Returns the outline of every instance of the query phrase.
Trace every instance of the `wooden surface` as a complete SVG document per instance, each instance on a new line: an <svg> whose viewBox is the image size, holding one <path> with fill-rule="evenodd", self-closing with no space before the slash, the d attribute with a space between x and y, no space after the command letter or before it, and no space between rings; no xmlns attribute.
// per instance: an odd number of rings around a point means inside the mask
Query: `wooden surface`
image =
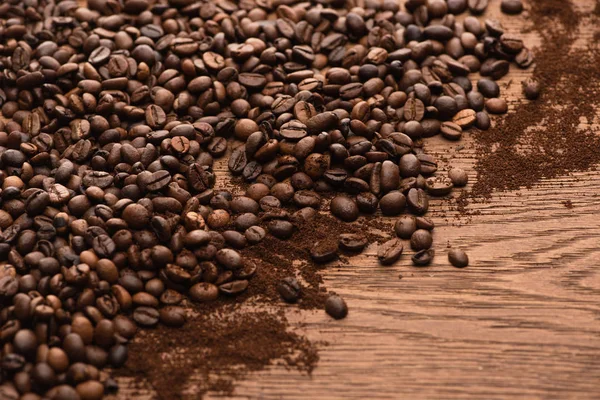
<svg viewBox="0 0 600 400"><path fill-rule="evenodd" d="M600 399L600 191L600 172L595 171L543 181L532 189L496 194L487 204L470 204L469 209L482 212L469 220L455 220L446 202L434 201L430 209L437 225L434 234L436 257L433 266L418 269L411 266L410 252L392 267L380 267L375 259L376 245L371 246L363 255L351 259L350 264L329 268L324 274L327 288L344 296L350 308L349 316L343 321L334 321L321 312L290 312L289 317L308 338L330 342L320 351L321 360L311 377L276 367L250 375L236 386L235 399L384 399L395 398L418 399L504 399L511 398L544 399ZM461 143L465 148L459 151L456 144L437 138L427 140L426 147L429 152L452 156L451 166L466 168L474 182L472 141L468 133ZM519 83L528 73L515 70L502 80L503 94L511 100L512 109L522 97ZM462 270L449 267L446 256L446 243L468 250L472 265ZM122 378L118 400L157 398L150 389L140 398L140 388L148 385ZM499 1L490 1L490 14L500 17L508 31L517 33L526 23L526 15L516 17L500 16ZM573 0L581 9L592 10L595 0ZM592 28L581 29L582 44L592 41ZM540 43L534 33L523 36L530 48ZM573 209L566 208L562 201L572 201ZM219 394L209 393L206 398L218 398Z"/></svg>

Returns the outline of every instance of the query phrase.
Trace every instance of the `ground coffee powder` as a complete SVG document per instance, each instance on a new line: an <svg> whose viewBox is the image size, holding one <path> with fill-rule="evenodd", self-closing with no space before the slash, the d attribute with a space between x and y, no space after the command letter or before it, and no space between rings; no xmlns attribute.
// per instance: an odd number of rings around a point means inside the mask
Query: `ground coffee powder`
<svg viewBox="0 0 600 400"><path fill-rule="evenodd" d="M489 197L495 190L514 190L523 187L531 187L543 178L549 179L577 171L587 170L600 162L600 137L593 128L580 129L580 123L593 123L597 114L595 107L598 95L600 52L597 47L582 47L578 41L582 26L590 26L600 34L597 13L587 14L577 11L571 2L563 0L537 0L530 3L532 27L542 38L542 46L535 50L536 62L533 78L541 83L542 91L539 100L520 103L514 112L499 120L493 129L475 133L478 178L472 190L473 197L477 199ZM464 199L459 200L459 211L464 209Z"/></svg>

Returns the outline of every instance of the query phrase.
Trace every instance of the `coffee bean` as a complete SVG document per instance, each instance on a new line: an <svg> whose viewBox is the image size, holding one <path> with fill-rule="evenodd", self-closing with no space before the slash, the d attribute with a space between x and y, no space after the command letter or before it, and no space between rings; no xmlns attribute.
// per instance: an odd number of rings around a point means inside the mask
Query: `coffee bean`
<svg viewBox="0 0 600 400"><path fill-rule="evenodd" d="M286 277L277 284L277 290L283 300L289 303L293 303L297 302L300 297L302 292L301 287L299 283L296 278L292 277Z"/></svg>
<svg viewBox="0 0 600 400"><path fill-rule="evenodd" d="M523 10L523 4L521 0L502 0L501 5L501 11L507 14L520 14Z"/></svg>
<svg viewBox="0 0 600 400"><path fill-rule="evenodd" d="M396 222L394 226L394 230L397 236L402 239L409 239L412 235L417 229L417 225L415 217L408 215L399 218Z"/></svg>
<svg viewBox="0 0 600 400"><path fill-rule="evenodd" d="M485 103L485 106L487 111L493 114L503 114L507 112L508 110L508 106L505 100L498 98L490 98L492 99L488 99Z"/></svg>
<svg viewBox="0 0 600 400"><path fill-rule="evenodd" d="M468 7L472 14L476 15L483 14L487 8L488 4L488 0L468 0Z"/></svg>
<svg viewBox="0 0 600 400"><path fill-rule="evenodd" d="M244 236L245 236L249 243L254 244L258 243L262 241L266 235L266 232L262 227L258 226L252 226L245 230Z"/></svg>
<svg viewBox="0 0 600 400"><path fill-rule="evenodd" d="M237 295L241 293L247 289L248 285L248 280L236 280L234 281L225 283L219 286L219 291L227 295L232 296Z"/></svg>
<svg viewBox="0 0 600 400"><path fill-rule="evenodd" d="M330 207L332 214L343 221L347 222L351 222L357 219L359 215L359 210L356 201L348 197L344 196L336 196L331 200Z"/></svg>
<svg viewBox="0 0 600 400"><path fill-rule="evenodd" d="M429 249L432 244L432 236L430 232L424 229L417 229L411 236L410 240L411 248L416 251Z"/></svg>
<svg viewBox="0 0 600 400"><path fill-rule="evenodd" d="M435 252L433 249L427 249L418 251L411 258L412 261L415 266L426 266L430 264L434 258Z"/></svg>
<svg viewBox="0 0 600 400"><path fill-rule="evenodd" d="M444 196L450 193L454 185L451 179L447 177L440 176L433 178L426 179L425 187L428 193L434 196Z"/></svg>
<svg viewBox="0 0 600 400"><path fill-rule="evenodd" d="M458 112L453 118L452 122L458 125L461 129L466 129L470 127L475 124L476 120L476 111L472 109L465 109ZM444 126L442 123L442 128Z"/></svg>
<svg viewBox="0 0 600 400"><path fill-rule="evenodd" d="M189 295L191 299L197 302L207 302L216 300L218 297L219 291L218 287L210 283L202 282L203 283L198 283L192 286L189 291Z"/></svg>
<svg viewBox="0 0 600 400"><path fill-rule="evenodd" d="M269 232L274 236L279 239L285 240L289 239L292 235L294 231L294 225L288 221L280 220L274 220L269 222L268 227Z"/></svg>
<svg viewBox="0 0 600 400"><path fill-rule="evenodd" d="M499 97L500 91L498 84L494 80L483 78L478 81L477 86L479 92L488 98L492 98Z"/></svg>
<svg viewBox="0 0 600 400"><path fill-rule="evenodd" d="M448 259L450 263L454 266L458 268L463 268L469 265L469 259L466 253L463 251L459 249L454 249L454 248L449 250L448 255Z"/></svg>
<svg viewBox="0 0 600 400"><path fill-rule="evenodd" d="M310 255L313 260L318 263L325 263L334 260L337 256L337 251L338 247L337 243L330 241L321 241L319 242L315 242L310 251Z"/></svg>
<svg viewBox="0 0 600 400"><path fill-rule="evenodd" d="M403 212L406 204L406 198L401 192L397 191L392 191L382 197L379 203L380 208L383 215L398 215Z"/></svg>
<svg viewBox="0 0 600 400"><path fill-rule="evenodd" d="M491 122L490 118L488 114L482 111L476 114L476 124L477 128L483 130L483 131L488 130L491 126Z"/></svg>
<svg viewBox="0 0 600 400"><path fill-rule="evenodd" d="M378 250L377 255L379 262L383 265L389 265L395 263L400 257L402 253L403 249L403 245L400 239L395 238L387 241L379 246Z"/></svg>
<svg viewBox="0 0 600 400"><path fill-rule="evenodd" d="M133 314L133 320L138 324L142 326L148 327L156 325L158 323L160 315L159 316L159 311L154 308L148 307L137 307Z"/></svg>
<svg viewBox="0 0 600 400"><path fill-rule="evenodd" d="M330 295L327 299L325 303L325 309L328 315L329 315L335 319L342 319L346 317L348 313L348 308L344 300L340 296L336 295Z"/></svg>
<svg viewBox="0 0 600 400"><path fill-rule="evenodd" d="M522 82L523 90L523 92L526 98L530 100L534 100L538 98L540 93L540 86L539 82L531 78L528 78Z"/></svg>
<svg viewBox="0 0 600 400"><path fill-rule="evenodd" d="M424 214L428 209L429 201L426 193L421 189L413 188L409 190L409 191L406 197L407 203L410 209L417 214Z"/></svg>
<svg viewBox="0 0 600 400"><path fill-rule="evenodd" d="M458 187L462 187L467 185L468 181L468 177L467 173L463 170L459 168L453 168L448 172L448 176L452 182L454 186Z"/></svg>
<svg viewBox="0 0 600 400"><path fill-rule="evenodd" d="M361 234L340 234L338 245L340 249L347 251L354 252L361 252L368 244L368 240L366 236Z"/></svg>
<svg viewBox="0 0 600 400"><path fill-rule="evenodd" d="M440 130L442 136L449 140L459 140L462 136L462 128L456 123L447 121L442 123Z"/></svg>

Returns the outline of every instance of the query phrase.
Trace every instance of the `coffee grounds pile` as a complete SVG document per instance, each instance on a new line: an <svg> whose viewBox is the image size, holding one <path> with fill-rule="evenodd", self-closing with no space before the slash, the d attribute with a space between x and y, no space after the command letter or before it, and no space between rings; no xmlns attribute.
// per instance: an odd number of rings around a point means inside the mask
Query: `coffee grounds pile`
<svg viewBox="0 0 600 400"><path fill-rule="evenodd" d="M125 368L116 371L116 376L132 378L150 385L160 399L194 398L209 391L230 395L234 390L234 383L244 378L247 373L262 370L270 365L277 364L302 373L310 374L319 360L318 347L327 343L314 343L292 330L281 305L281 299L276 289L277 285L284 277L296 275L302 284L302 295L297 304L297 309L312 310L323 309L327 295L321 271L331 265L314 263L309 256L311 245L317 241L336 239L340 233L366 233L370 243L380 241L390 234L392 228L376 217L362 217L356 224L344 223L325 213L321 213L300 225L292 238L286 241L268 235L259 245L246 248L242 253L257 263L258 270L246 292L238 296L213 303L198 305L187 301L186 306L192 314L182 328L173 329L160 325L157 329L141 331L129 348L129 357ZM346 263L354 254L345 252L337 262ZM184 384L193 375L195 387ZM260 311L248 311L253 307ZM139 388L139 393L144 393L143 388Z"/></svg>
<svg viewBox="0 0 600 400"><path fill-rule="evenodd" d="M536 67L532 77L543 85L541 95L536 101L519 104L516 111L499 120L493 129L472 134L477 143L476 168L478 178L472 190L472 198L487 198L496 190L514 190L523 187L529 188L544 178L552 178L574 172L587 170L600 162L600 136L590 128L579 129L580 122L592 123L598 114L595 106L598 96L600 53L597 48L574 48L581 25L585 19L599 33L600 29L597 15L585 15L575 10L571 2L563 0L537 0L530 3L532 27L542 37L542 45L536 52Z"/></svg>
<svg viewBox="0 0 600 400"><path fill-rule="evenodd" d="M245 310L235 310L231 307L214 307L206 306L196 308L195 313L182 328L174 329L159 325L158 329L141 331L138 339L130 347L129 361L124 369L120 372L122 376L129 376L150 383L160 399L196 398L210 389L226 394L231 394L234 388L233 382L243 377L246 373L263 369L268 365L277 364L303 372L310 373L318 360L318 355L314 344L303 337L288 330L288 321L282 313ZM187 381L193 374L194 380Z"/></svg>
<svg viewBox="0 0 600 400"><path fill-rule="evenodd" d="M260 245L250 247L244 250L243 254L258 261L259 269L252 285L245 296L261 295L264 300L280 303L280 297L276 290L277 283L287 276L296 275L304 284L302 296L298 304L301 309L322 309L325 301L326 291L321 285L323 281L320 272L329 265L316 263L310 258L310 250L315 242L337 241L340 233L366 233L370 243L383 238L369 227L369 220L365 218L355 224L344 223L324 213L320 213L314 218L302 224L290 240L281 240L272 236L267 236ZM346 257L354 255L346 252L338 262L346 262ZM391 233L391 228L386 230Z"/></svg>

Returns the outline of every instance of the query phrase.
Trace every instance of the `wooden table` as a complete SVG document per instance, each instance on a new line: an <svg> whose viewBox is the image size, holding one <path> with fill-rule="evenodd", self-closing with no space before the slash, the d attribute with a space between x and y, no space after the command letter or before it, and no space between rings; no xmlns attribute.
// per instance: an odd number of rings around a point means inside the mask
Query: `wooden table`
<svg viewBox="0 0 600 400"><path fill-rule="evenodd" d="M351 259L350 264L329 268L324 273L327 288L343 295L350 307L350 315L343 321L334 321L322 312L288 313L297 329L312 339L329 341L329 345L321 348L319 365L310 377L277 366L249 375L246 380L238 383L233 399L395 399L505 399L509 398L558 399L600 399L600 191L600 172L592 171L543 181L531 189L494 194L488 202L470 205L468 210L481 212L468 221L455 219L456 212L449 210L447 202L434 201L430 209L436 223L435 236L436 259L432 266L418 269L411 266L410 257L405 255L394 267L380 267L375 259L376 245L371 246L363 255ZM451 165L468 170L471 182L477 180L473 167L476 160L470 135L466 134L460 144L463 148L439 138L426 139L427 151L451 157ZM502 80L501 87L513 110L522 100L520 83L529 72L515 69ZM462 270L449 267L446 255L446 243L468 250L472 265ZM527 24L526 15L511 17L498 13L500 0L490 1L488 14L500 18L509 32L517 32ZM118 400L135 398L156 399L150 388L140 397L139 384L122 377ZM583 10L592 10L596 0L572 0ZM527 47L534 47L540 42L534 33L523 34ZM592 29L588 27L581 30L582 45L592 40ZM221 164L220 177L226 176L226 168ZM565 200L571 200L573 208L564 207ZM218 398L219 394L209 393L206 398Z"/></svg>
<svg viewBox="0 0 600 400"><path fill-rule="evenodd" d="M600 399L600 203L600 171L593 171L543 181L531 189L494 194L488 202L470 205L468 210L481 212L467 221L449 209L447 202L434 201L431 208L436 224L435 234L436 258L432 267L418 269L411 266L410 257L404 256L394 267L380 267L375 259L376 245L371 246L365 253L350 260L350 264L327 269L324 273L327 288L343 295L350 307L350 315L343 321L334 321L322 312L289 313L289 318L298 323L297 329L312 339L330 342L320 350L320 362L311 377L276 367L252 374L237 384L235 399L391 399L458 399L557 398ZM461 142L463 149L438 137L426 141L426 150L451 158L450 165L468 170L471 182L475 182L473 141L468 133ZM523 99L520 82L531 72L514 68L500 83L513 111ZM527 23L527 13L514 17L500 14L497 0L490 2L488 14L501 19L508 32L518 33ZM446 255L446 243L466 249L472 264L464 271L449 267ZM535 33L521 35L530 49L541 43ZM592 11L595 0L573 0L579 9ZM588 27L581 30L581 45L592 41L592 28ZM130 398L126 381L118 400ZM208 393L207 398L221 398L217 393ZM564 207L565 200L571 200L573 208ZM148 399L155 397L148 391Z"/></svg>

